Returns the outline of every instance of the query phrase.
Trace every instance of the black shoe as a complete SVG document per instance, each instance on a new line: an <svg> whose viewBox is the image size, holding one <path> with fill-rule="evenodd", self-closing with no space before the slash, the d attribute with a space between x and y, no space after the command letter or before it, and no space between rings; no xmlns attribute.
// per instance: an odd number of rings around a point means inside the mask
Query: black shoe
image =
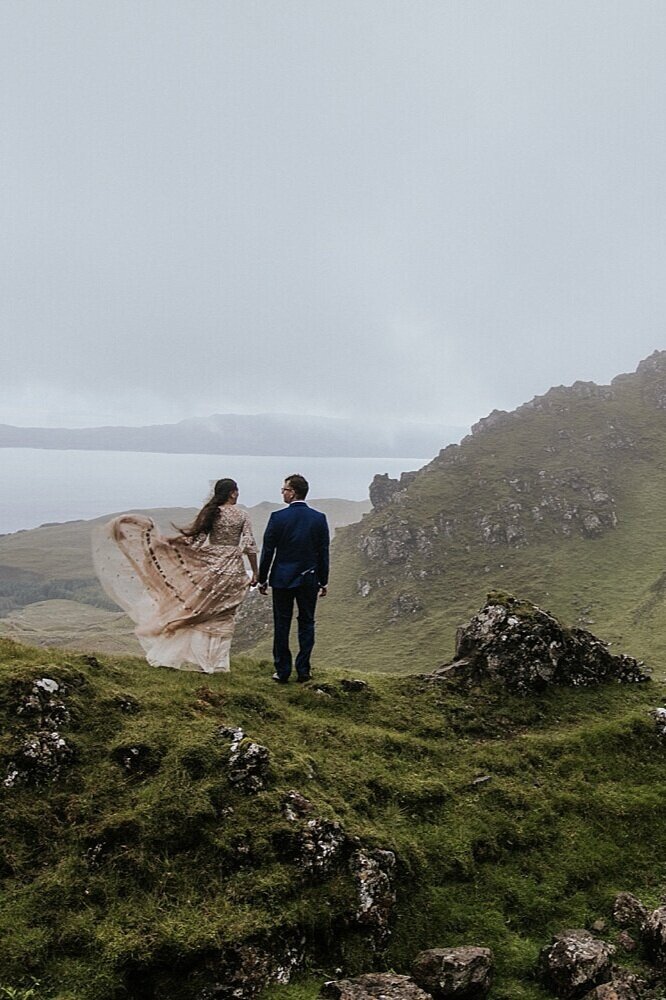
<svg viewBox="0 0 666 1000"><path fill-rule="evenodd" d="M307 683L311 681L312 677L310 673L303 675L299 675L297 678L297 683Z"/></svg>
<svg viewBox="0 0 666 1000"><path fill-rule="evenodd" d="M287 684L288 682L288 678L284 678L280 677L278 673L276 672L272 674L272 679L277 683L283 684Z"/></svg>

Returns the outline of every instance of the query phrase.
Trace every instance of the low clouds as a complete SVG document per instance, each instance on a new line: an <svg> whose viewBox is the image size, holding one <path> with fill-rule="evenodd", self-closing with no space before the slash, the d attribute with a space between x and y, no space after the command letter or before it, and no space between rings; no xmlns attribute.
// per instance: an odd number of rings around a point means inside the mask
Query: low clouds
<svg viewBox="0 0 666 1000"><path fill-rule="evenodd" d="M215 412L285 412L389 416L466 425L494 407L511 408L554 384L589 378L603 383L663 345L666 142L664 119L666 14L659 3L557 2L325 2L124 2L102 6L64 0L7 0L0 9L2 213L0 296L4 370L12 373L0 410L0 421L27 424L152 423Z"/></svg>

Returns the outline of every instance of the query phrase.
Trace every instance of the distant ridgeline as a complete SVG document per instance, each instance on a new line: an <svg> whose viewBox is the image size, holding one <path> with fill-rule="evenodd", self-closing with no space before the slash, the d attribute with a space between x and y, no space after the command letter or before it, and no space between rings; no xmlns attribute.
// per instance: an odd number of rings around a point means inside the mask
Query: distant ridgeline
<svg viewBox="0 0 666 1000"><path fill-rule="evenodd" d="M0 424L0 447L70 450L108 450L146 452L279 456L355 457L379 456L386 457L425 456L431 454L445 442L459 440L467 428L440 424L358 421L347 419L300 415L262 414L256 415L217 414L204 418L191 418L172 424L137 427L51 428L19 427Z"/></svg>
<svg viewBox="0 0 666 1000"><path fill-rule="evenodd" d="M491 588L520 592L580 625L593 624L604 639L631 645L641 656L666 663L666 644L661 627L666 589L666 352L661 351L641 362L635 374L620 375L608 386L579 382L570 387L557 387L510 413L495 411L477 423L460 445L450 445L421 470L404 474L399 481L376 475L370 490L374 510L359 523L339 532L334 548L332 585L320 645L329 657L344 654L355 670L365 666L398 671L418 669L424 661L443 656L452 645L455 629Z"/></svg>

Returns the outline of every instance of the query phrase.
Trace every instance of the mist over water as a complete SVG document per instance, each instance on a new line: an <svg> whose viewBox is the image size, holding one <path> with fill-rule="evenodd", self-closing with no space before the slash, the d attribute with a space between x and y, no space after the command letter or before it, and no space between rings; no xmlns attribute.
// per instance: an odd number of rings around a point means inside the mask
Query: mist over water
<svg viewBox="0 0 666 1000"><path fill-rule="evenodd" d="M67 451L28 449L1 449L0 456L3 472L0 482L0 534L36 527L44 523L93 518L130 509L179 506L198 507L206 500L212 481L229 475L239 483L241 503L251 506L262 501L281 503L280 488L286 475L297 472L306 476L311 486L310 498L368 499L368 485L376 473L388 473L392 476L424 466L429 458L310 458L168 454L101 451Z"/></svg>

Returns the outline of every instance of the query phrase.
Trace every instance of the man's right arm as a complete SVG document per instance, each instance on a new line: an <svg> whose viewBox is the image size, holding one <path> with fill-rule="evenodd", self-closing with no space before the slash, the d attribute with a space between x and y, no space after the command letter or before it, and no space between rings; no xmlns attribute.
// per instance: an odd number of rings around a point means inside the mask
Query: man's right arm
<svg viewBox="0 0 666 1000"><path fill-rule="evenodd" d="M273 514L271 514L264 534L258 572L258 588L264 594L266 593L268 576L275 551L276 543L276 533Z"/></svg>

